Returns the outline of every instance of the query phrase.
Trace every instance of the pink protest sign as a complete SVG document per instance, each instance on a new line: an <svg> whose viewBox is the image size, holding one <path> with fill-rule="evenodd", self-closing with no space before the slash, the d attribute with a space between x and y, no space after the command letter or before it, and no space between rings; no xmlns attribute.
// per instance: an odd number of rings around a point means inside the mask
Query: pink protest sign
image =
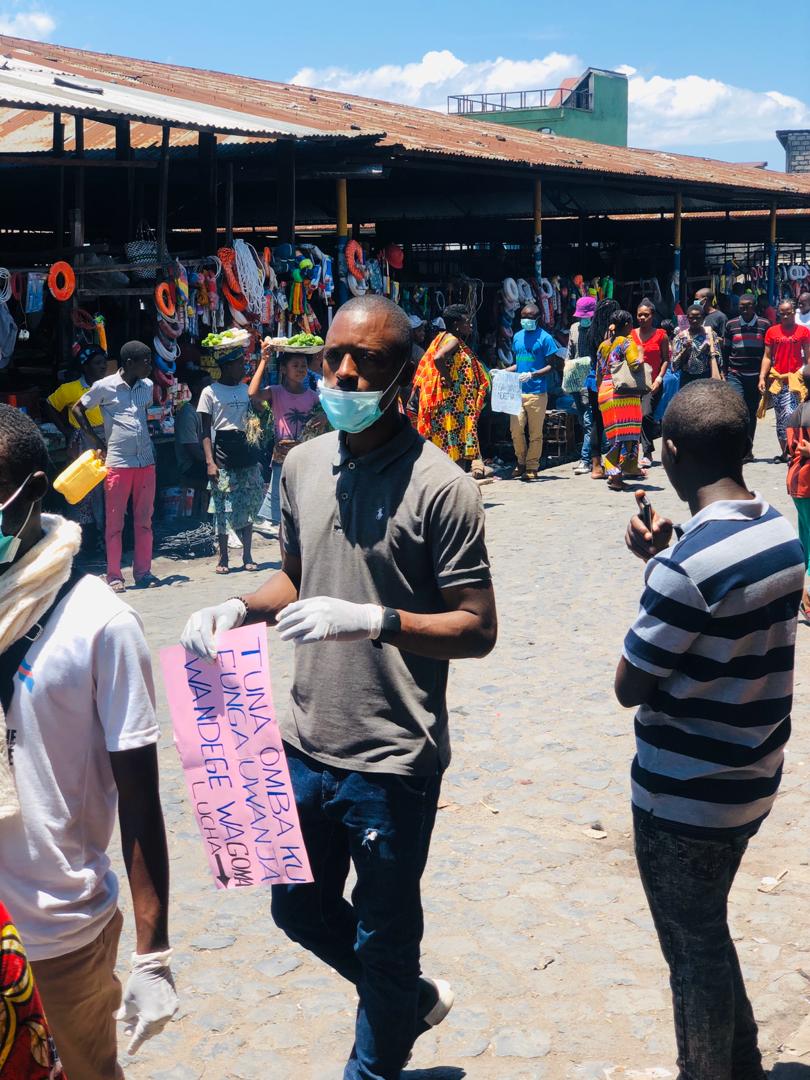
<svg viewBox="0 0 810 1080"><path fill-rule="evenodd" d="M300 828L287 764L272 702L265 626L247 626L219 635L217 664L203 662L179 646L162 649L160 656L174 732L194 810L217 888L230 889L263 885L308 883L313 880Z"/></svg>

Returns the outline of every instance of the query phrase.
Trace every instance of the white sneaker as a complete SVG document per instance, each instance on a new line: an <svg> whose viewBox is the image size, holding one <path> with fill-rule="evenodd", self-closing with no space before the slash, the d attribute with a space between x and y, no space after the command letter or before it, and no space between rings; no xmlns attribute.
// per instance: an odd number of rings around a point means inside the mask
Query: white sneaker
<svg viewBox="0 0 810 1080"><path fill-rule="evenodd" d="M236 534L231 528L228 528L228 549L242 549L242 542Z"/></svg>
<svg viewBox="0 0 810 1080"><path fill-rule="evenodd" d="M589 474L591 471L591 465L583 462L579 462L574 469L574 475L578 475Z"/></svg>
<svg viewBox="0 0 810 1080"><path fill-rule="evenodd" d="M253 531L269 539L277 539L278 533L278 527L274 525L268 520L263 519L255 523L254 522Z"/></svg>

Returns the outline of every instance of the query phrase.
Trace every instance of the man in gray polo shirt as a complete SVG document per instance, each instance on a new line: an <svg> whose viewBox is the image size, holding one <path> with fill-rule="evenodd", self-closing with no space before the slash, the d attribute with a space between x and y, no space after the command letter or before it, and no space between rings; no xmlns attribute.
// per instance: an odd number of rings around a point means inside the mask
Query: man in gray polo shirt
<svg viewBox="0 0 810 1080"><path fill-rule="evenodd" d="M268 622L296 644L291 713L282 723L294 790L315 880L314 885L273 887L272 912L278 926L357 986L359 997L355 1042L343 1080L392 1080L398 1078L417 1036L446 1017L453 1000L449 985L421 977L419 958L423 924L420 890L444 770L450 759L445 693L450 659L486 656L494 646L497 632L495 605L484 537L484 514L477 485L438 449L420 437L396 409L397 392L413 377L408 317L391 301L374 296L353 299L338 311L325 342L322 404L335 431L295 448L287 458L282 479L283 569L252 595L194 613L183 634L182 643L200 656L214 658L216 633L247 622ZM342 896L351 862L358 876L351 902Z"/></svg>

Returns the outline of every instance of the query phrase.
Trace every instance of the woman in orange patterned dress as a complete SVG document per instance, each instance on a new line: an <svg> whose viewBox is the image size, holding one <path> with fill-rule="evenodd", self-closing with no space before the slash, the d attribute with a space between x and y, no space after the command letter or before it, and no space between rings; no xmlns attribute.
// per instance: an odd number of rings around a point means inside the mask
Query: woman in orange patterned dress
<svg viewBox="0 0 810 1080"><path fill-rule="evenodd" d="M407 412L420 434L440 448L465 471L470 471L473 461L481 457L477 429L478 420L485 403L489 385L485 369L466 344L472 332L470 313L463 305L451 305L443 313L446 330L436 336L419 362L414 378Z"/></svg>
<svg viewBox="0 0 810 1080"><path fill-rule="evenodd" d="M67 1080L59 1062L21 940L6 908L0 902L0 1076L5 1080Z"/></svg>

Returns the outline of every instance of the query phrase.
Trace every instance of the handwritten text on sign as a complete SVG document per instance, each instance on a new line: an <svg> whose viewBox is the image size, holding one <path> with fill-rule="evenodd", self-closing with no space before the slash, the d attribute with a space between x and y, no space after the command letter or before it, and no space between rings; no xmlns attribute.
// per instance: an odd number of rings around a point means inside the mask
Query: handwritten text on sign
<svg viewBox="0 0 810 1080"><path fill-rule="evenodd" d="M163 649L160 655L176 744L181 759L192 803L217 887L226 889L277 884L305 883L313 881L301 832L286 760L272 704L265 627L249 626L219 635L217 664L203 662L179 646Z"/></svg>
<svg viewBox="0 0 810 1080"><path fill-rule="evenodd" d="M492 370L492 387L491 406L493 411L503 412L512 415L518 415L522 407L522 394L519 376L517 372L509 372L501 370Z"/></svg>

